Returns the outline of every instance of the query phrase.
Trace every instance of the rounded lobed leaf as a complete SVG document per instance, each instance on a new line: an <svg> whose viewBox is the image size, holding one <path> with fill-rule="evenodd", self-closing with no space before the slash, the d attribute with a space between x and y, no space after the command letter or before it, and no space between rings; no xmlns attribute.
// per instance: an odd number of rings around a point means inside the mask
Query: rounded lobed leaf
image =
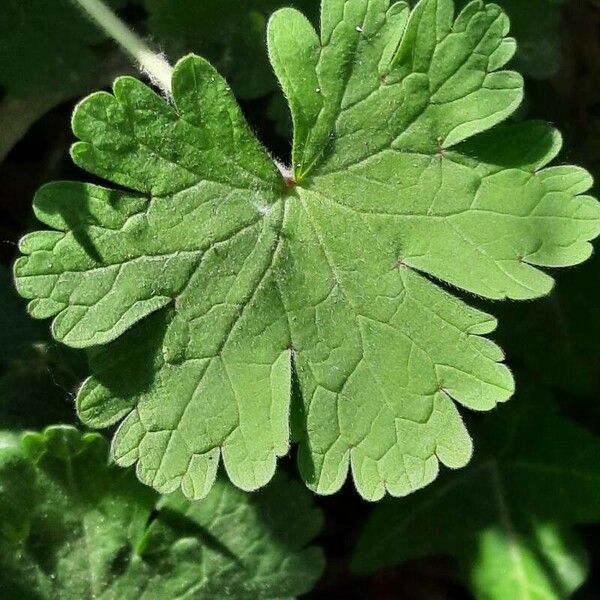
<svg viewBox="0 0 600 600"><path fill-rule="evenodd" d="M423 0L413 9L384 0L323 0L320 34L297 12L287 8L274 14L268 28L269 55L290 105L294 124L293 178L284 179L247 127L226 82L204 60L190 55L178 63L173 74L173 106L131 77L118 79L113 94L97 93L81 102L74 116L74 160L80 167L136 192L129 193L71 182L43 187L36 200L36 216L53 229L25 236L15 271L20 293L30 299L33 316L54 318L54 336L72 346L95 347L92 376L79 391L78 410L85 423L98 428L120 423L111 448L118 464L135 466L140 479L164 493L180 488L190 499L206 496L214 481L220 459L234 484L249 491L265 485L275 473L277 458L288 452L290 437L299 442L299 466L306 483L320 494L335 493L351 471L357 490L368 500L405 495L433 481L441 463L455 469L468 463L473 447L457 406L486 411L511 397L514 385L499 347L483 336L496 329L493 317L472 308L443 287L446 283L489 298L529 299L548 293L554 280L539 267L569 266L585 260L600 229L599 204L586 194L592 180L585 170L569 166L547 166L560 150L560 135L545 123L499 124L515 111L523 95L521 76L504 68L516 49L505 13L496 5L474 0L456 15L451 0ZM290 394L293 374L301 393L290 434Z"/></svg>

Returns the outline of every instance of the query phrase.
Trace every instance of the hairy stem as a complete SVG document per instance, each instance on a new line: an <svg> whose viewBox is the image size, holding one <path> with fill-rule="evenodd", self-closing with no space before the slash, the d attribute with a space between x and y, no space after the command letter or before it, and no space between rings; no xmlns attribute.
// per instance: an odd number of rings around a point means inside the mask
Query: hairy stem
<svg viewBox="0 0 600 600"><path fill-rule="evenodd" d="M159 87L167 94L171 95L171 82L172 68L164 58L150 49L138 35L131 31L119 17L100 0L73 0L92 20L112 38L137 62L144 73Z"/></svg>

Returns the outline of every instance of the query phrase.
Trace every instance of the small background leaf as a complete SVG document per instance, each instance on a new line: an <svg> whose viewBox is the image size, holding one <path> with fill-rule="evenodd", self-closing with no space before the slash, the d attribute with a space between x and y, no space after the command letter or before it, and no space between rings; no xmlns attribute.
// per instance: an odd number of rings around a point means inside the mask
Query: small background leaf
<svg viewBox="0 0 600 600"><path fill-rule="evenodd" d="M65 598L130 599L196 598L269 599L291 597L309 591L323 569L323 558L318 548L306 547L321 528L321 514L313 508L311 498L300 485L280 475L270 486L255 496L248 496L224 482L218 483L204 503L191 504L180 497L160 499L154 492L139 483L132 472L107 464L108 445L98 434L82 434L69 427L51 427L40 433L28 433L23 439L21 453L13 447L0 448L0 587L7 598L61 599Z"/></svg>

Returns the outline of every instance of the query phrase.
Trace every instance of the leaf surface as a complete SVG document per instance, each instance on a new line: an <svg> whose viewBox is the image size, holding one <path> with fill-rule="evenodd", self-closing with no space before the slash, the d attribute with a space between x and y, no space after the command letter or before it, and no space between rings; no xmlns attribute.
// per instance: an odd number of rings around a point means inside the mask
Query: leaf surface
<svg viewBox="0 0 600 600"><path fill-rule="evenodd" d="M141 480L166 493L181 487L189 498L203 497L211 489L220 456L233 483L244 489L258 489L274 475L277 457L288 452L290 437L300 442L299 465L308 486L325 495L340 489L350 468L357 488L366 499L405 495L433 481L440 462L455 469L468 463L472 444L456 405L487 411L510 397L514 385L499 348L483 336L495 330L495 318L468 306L427 276L492 299L528 299L548 294L554 280L538 267L572 265L587 259L600 225L598 203L587 195L591 176L575 166L547 167L561 147L560 135L543 122L498 125L517 108L523 94L521 77L502 68L516 49L504 13L496 6L474 1L455 17L451 0L425 0L412 11L384 0L324 0L320 37L301 13L283 8L269 21L269 54L290 104L294 124L293 177L283 177L247 127L225 81L202 59L187 56L174 69L172 106L133 78L118 79L113 94L95 93L80 104L72 121L79 141L71 151L77 165L132 192L64 182L42 187L33 204L38 218L52 229L24 237L15 270L20 294L32 300L28 309L37 318L54 317L52 328L57 339L76 347L95 346L94 375L81 389L77 406L84 422L98 428L120 423L111 448L118 463L135 466ZM303 405L294 409L294 432L289 430L291 371L296 373Z"/></svg>
<svg viewBox="0 0 600 600"><path fill-rule="evenodd" d="M0 584L6 597L56 599L60 598L133 599L193 598L274 599L288 598L308 591L321 573L323 560L319 549L305 547L319 530L320 518L304 488L281 475L257 495L248 496L221 480L203 502L191 504L180 495L160 499L153 491L141 485L130 471L124 471L107 463L108 444L97 434L81 434L71 427L58 426L24 436L21 453L13 447L0 448Z"/></svg>
<svg viewBox="0 0 600 600"><path fill-rule="evenodd" d="M450 554L457 559L477 598L493 599L566 598L583 582L587 574L587 559L583 546L570 525L597 522L600 518L600 471L597 458L600 452L600 440L580 427L558 415L546 397L534 399L523 396L491 418L479 432L476 459L463 472L442 478L428 490L401 501L384 501L376 507L359 540L353 560L353 567L359 571L370 571L418 557L442 553Z"/></svg>

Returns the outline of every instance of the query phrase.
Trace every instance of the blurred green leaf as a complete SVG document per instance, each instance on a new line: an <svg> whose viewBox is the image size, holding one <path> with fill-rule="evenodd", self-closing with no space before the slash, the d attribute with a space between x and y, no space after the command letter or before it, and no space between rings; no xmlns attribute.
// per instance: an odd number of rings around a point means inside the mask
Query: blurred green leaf
<svg viewBox="0 0 600 600"><path fill-rule="evenodd" d="M16 143L28 130L31 125L64 99L61 93L45 95L42 93L28 99L6 99L0 103L0 130L2 134L0 137L0 161L4 160L6 156Z"/></svg>
<svg viewBox="0 0 600 600"><path fill-rule="evenodd" d="M117 75L131 72L133 67L128 59L110 43L106 43L106 35L84 16L71 0L4 0L0 5L0 120L0 162L36 121L49 111L63 102L109 84ZM118 8L126 4L126 0L106 0L112 8Z"/></svg>
<svg viewBox="0 0 600 600"><path fill-rule="evenodd" d="M132 471L125 471L107 463L108 444L99 434L81 434L71 427L58 426L24 436L21 454L14 447L0 448L0 585L4 598L65 600L86 598L123 600L187 598L249 600L288 598L309 591L324 567L320 550L307 546L320 529L321 518L304 487L281 476L257 495L247 495L220 481L203 503L190 504L179 496L163 499L137 481Z"/></svg>

